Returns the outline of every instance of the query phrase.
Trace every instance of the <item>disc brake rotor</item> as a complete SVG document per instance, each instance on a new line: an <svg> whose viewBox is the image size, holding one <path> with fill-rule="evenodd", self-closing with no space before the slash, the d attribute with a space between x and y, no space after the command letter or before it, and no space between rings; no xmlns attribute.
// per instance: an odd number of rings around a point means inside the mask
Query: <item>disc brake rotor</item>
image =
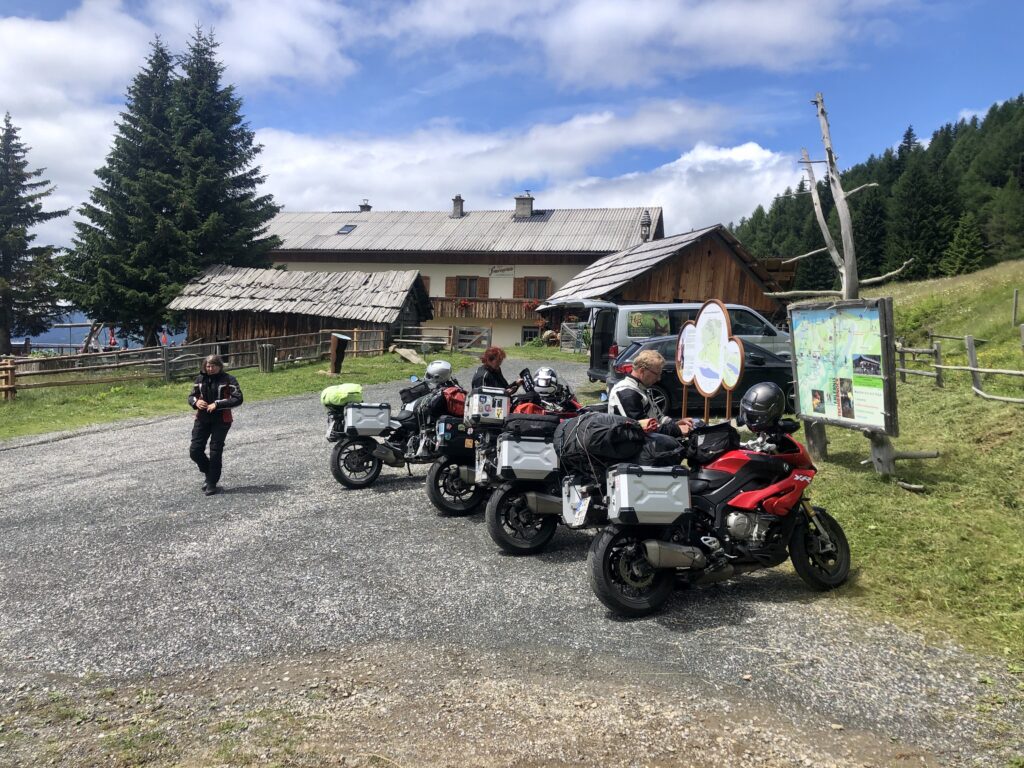
<svg viewBox="0 0 1024 768"><path fill-rule="evenodd" d="M655 575L653 569L642 567L644 561L643 557L638 556L637 545L629 545L621 548L617 554L616 560L613 566L613 570L624 584L635 589L644 589L652 583Z"/></svg>

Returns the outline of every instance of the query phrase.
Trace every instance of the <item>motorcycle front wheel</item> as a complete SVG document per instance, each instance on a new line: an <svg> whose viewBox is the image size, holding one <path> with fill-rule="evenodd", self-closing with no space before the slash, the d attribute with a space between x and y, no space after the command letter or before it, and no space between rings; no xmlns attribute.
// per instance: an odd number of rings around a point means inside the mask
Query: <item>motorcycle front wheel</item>
<svg viewBox="0 0 1024 768"><path fill-rule="evenodd" d="M638 530L612 526L604 529L595 537L589 553L588 564L592 589L600 601L614 613L628 617L641 617L656 612L669 597L673 588L673 571L666 569L655 569L649 564Z"/></svg>
<svg viewBox="0 0 1024 768"><path fill-rule="evenodd" d="M331 455L330 466L332 474L337 481L348 488L357 489L371 486L379 476L382 469L382 461L372 455L378 443L370 437L341 440L335 445Z"/></svg>
<svg viewBox="0 0 1024 768"><path fill-rule="evenodd" d="M536 553L545 548L555 534L558 520L555 516L534 514L528 507L523 489L505 483L492 493L484 513L489 533L493 541L504 551L513 555L527 555Z"/></svg>
<svg viewBox="0 0 1024 768"><path fill-rule="evenodd" d="M789 545L790 557L796 572L806 584L815 590L824 591L836 588L846 581L850 570L851 558L849 545L841 525L823 509L816 508L816 518L814 524L804 513L794 528Z"/></svg>
<svg viewBox="0 0 1024 768"><path fill-rule="evenodd" d="M427 496L432 503L444 516L463 516L475 512L484 500L487 490L481 486L467 484L459 475L461 465L443 456L431 465L428 471L426 481Z"/></svg>

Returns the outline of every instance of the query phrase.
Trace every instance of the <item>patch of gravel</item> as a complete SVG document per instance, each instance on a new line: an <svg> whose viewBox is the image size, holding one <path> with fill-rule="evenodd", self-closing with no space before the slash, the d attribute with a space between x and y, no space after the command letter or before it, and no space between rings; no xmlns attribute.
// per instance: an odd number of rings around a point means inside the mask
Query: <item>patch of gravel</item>
<svg viewBox="0 0 1024 768"><path fill-rule="evenodd" d="M309 698L310 755L334 742L350 765L374 764L364 745L383 745L377 754L402 765L503 764L716 765L726 760L749 765L887 765L896 762L999 766L1024 753L1021 683L1000 661L933 644L890 624L876 624L844 610L841 596L810 594L788 567L675 594L664 613L641 622L612 619L591 593L584 569L591 533L560 530L547 551L531 559L502 556L490 540L481 517L439 518L421 488L425 469L386 469L374 488L346 491L329 476L324 411L312 395L244 405L227 439L223 494L209 499L200 494L201 477L186 456L191 415L142 420L11 445L0 454L0 476L19 479L0 498L0 742L21 757L43 743L24 738L27 696L86 697L83 709L121 723L96 692L161 686L183 698L166 730L171 744L187 745L217 724L210 712L236 705L255 714L264 704L286 711ZM349 697L318 699L284 685L252 697L234 682L269 664L314 669L317 680L362 647L377 687L373 704L355 711ZM557 364L558 373L578 387L586 383L585 364ZM398 384L366 386L366 400L397 400ZM199 746L183 748L184 764L208 764ZM36 729L45 737L68 725L53 717ZM88 750L66 764L92 763ZM506 373L526 366L510 359ZM664 742L680 752L658 752ZM526 731L518 747L511 734Z"/></svg>

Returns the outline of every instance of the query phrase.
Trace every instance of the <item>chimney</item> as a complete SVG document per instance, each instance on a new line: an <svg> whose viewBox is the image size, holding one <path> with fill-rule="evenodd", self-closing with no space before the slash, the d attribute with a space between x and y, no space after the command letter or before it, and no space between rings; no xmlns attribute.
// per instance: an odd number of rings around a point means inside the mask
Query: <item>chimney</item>
<svg viewBox="0 0 1024 768"><path fill-rule="evenodd" d="M464 201L460 194L456 194L452 199L453 206L452 209L451 218L455 218L457 219L463 217L464 213L463 207Z"/></svg>
<svg viewBox="0 0 1024 768"><path fill-rule="evenodd" d="M368 200L364 198L359 206L360 212L367 212L371 211L372 207L369 203Z"/></svg>
<svg viewBox="0 0 1024 768"><path fill-rule="evenodd" d="M533 214L533 202L534 198L530 195L529 190L525 190L525 194L515 196L516 205L514 217L516 219L530 218Z"/></svg>
<svg viewBox="0 0 1024 768"><path fill-rule="evenodd" d="M647 242L650 238L652 220L648 209L644 209L640 220L641 230L641 238L643 242Z"/></svg>

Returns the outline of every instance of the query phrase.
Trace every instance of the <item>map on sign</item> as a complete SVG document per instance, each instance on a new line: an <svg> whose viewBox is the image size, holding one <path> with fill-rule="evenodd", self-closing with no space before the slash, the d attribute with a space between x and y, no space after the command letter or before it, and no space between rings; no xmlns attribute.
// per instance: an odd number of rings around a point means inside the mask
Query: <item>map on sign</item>
<svg viewBox="0 0 1024 768"><path fill-rule="evenodd" d="M833 305L794 307L789 311L800 416L805 418L818 419L842 426L865 427L888 432L895 429L895 394L890 377L883 376L883 359L892 360L892 352L883 348L883 339L888 338L886 304L876 301Z"/></svg>

